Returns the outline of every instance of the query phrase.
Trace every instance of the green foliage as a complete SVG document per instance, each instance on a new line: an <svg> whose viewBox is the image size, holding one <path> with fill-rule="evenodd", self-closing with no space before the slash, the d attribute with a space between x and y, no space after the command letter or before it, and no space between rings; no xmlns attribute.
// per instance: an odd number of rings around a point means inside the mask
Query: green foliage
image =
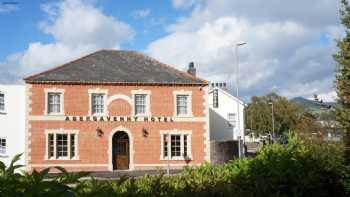
<svg viewBox="0 0 350 197"><path fill-rule="evenodd" d="M346 34L344 38L337 41L337 46L339 50L333 57L337 63L336 78L337 93L339 98L338 102L340 106L337 111L337 121L341 124L345 131L344 137L346 146L346 154L347 162L350 163L350 31L349 33L350 25L350 7L347 0L342 0L341 3L342 7L340 11L341 17L341 21L346 29Z"/></svg>
<svg viewBox="0 0 350 197"><path fill-rule="evenodd" d="M344 164L342 153L343 148L339 144L310 141L302 141L292 135L287 145L274 144L266 146L259 151L256 158L245 158L231 161L223 165L213 165L206 163L198 167L186 167L180 175L166 176L162 174L154 176L147 175L138 178L122 177L117 180L99 180L92 178L80 179L88 174L82 173L69 174L62 168L55 168L62 173L56 176L48 176L49 169L38 172L21 174L15 173L19 166L14 165L19 156L15 158L13 163L7 169L0 161L0 196L70 196L93 197L116 196L134 197L143 196L197 197L208 196L237 196L241 197L262 196L274 196L278 197L291 196L350 196L350 170Z"/></svg>
<svg viewBox="0 0 350 197"><path fill-rule="evenodd" d="M246 128L251 129L256 134L271 132L272 130L272 106L268 103L273 103L274 107L275 131L277 134L281 134L294 128L304 112L303 108L295 103L290 101L286 98L280 96L275 93L271 93L261 97L252 97L251 102L246 109Z"/></svg>

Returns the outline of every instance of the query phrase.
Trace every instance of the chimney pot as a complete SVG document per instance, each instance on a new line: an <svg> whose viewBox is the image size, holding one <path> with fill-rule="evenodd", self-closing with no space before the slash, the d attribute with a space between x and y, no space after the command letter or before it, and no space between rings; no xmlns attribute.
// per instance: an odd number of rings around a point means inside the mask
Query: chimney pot
<svg viewBox="0 0 350 197"><path fill-rule="evenodd" d="M193 76L196 76L196 69L194 65L194 62L190 62L188 68L187 73L188 73Z"/></svg>

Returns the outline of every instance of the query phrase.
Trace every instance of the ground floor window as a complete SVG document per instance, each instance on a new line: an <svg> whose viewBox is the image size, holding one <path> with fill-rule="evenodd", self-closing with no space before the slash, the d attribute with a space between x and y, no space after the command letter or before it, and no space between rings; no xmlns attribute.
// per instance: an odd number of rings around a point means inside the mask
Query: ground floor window
<svg viewBox="0 0 350 197"><path fill-rule="evenodd" d="M64 131L61 130L57 131L52 131L47 132L47 159L76 159L77 157L77 148L76 150L77 144L77 134L76 132Z"/></svg>
<svg viewBox="0 0 350 197"><path fill-rule="evenodd" d="M0 138L0 154L6 154L6 138Z"/></svg>
<svg viewBox="0 0 350 197"><path fill-rule="evenodd" d="M192 133L188 132L170 131L168 132L165 131L161 133L161 158L165 160L169 159L172 160L184 160L191 159L191 134Z"/></svg>

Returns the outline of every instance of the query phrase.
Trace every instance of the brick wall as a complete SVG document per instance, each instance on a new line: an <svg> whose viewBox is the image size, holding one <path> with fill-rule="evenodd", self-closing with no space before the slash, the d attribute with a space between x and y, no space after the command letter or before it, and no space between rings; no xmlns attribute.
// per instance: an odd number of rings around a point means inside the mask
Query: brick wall
<svg viewBox="0 0 350 197"><path fill-rule="evenodd" d="M29 117L29 125L28 133L29 147L28 151L29 159L28 164L31 169L41 169L45 167L56 165L61 165L71 171L76 171L80 170L89 171L102 171L109 170L110 164L110 148L111 138L118 127L128 131L133 145L132 165L134 169L147 169L166 166L167 161L161 160L160 155L161 140L160 133L161 130L188 130L192 131L192 160L188 165L198 165L204 162L206 146L207 118L205 102L205 91L202 87L186 86L115 86L101 85L97 86L91 85L61 85L33 84L31 90ZM66 116L89 116L89 97L88 90L97 88L109 90L107 96L109 98L115 95L122 95L132 98L131 91L141 89L151 91L150 100L150 108L152 116L168 116L172 117L174 113L174 100L173 91L179 90L192 91L192 107L193 117L183 121L167 122L101 122L97 121L83 122L64 121L60 116L54 117L45 115L45 88L51 88L64 89L64 111ZM46 140L45 131L47 129L79 130L78 145L79 159L75 160L49 160L45 159ZM115 99L107 107L110 116L132 116L132 105L126 99ZM188 164L184 161L171 161L172 168L178 168ZM103 135L99 137L95 132L98 127L103 131ZM147 136L143 136L143 130L148 132Z"/></svg>

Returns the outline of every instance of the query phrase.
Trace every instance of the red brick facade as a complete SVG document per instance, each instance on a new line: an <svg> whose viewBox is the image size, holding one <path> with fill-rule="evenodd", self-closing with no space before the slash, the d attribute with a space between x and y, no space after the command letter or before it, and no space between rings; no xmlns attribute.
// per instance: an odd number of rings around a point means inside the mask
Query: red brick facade
<svg viewBox="0 0 350 197"><path fill-rule="evenodd" d="M45 83L41 84L27 84L28 99L27 146L27 165L29 169L40 169L52 166L62 166L71 171L112 171L112 137L118 131L122 131L128 134L130 146L129 157L129 170L163 168L167 166L167 160L161 159L161 131L167 131L177 132L186 131L191 133L190 146L191 160L187 162L183 159L170 161L170 167L177 168L187 165L198 165L209 159L208 111L206 102L207 92L207 87L195 86L149 85L145 86L127 85L104 85L52 84ZM51 130L77 131L77 144L76 150L77 158L64 160L47 158L48 145L46 132ZM148 121L136 121L132 120L114 121L107 119L116 116L122 116L133 117L134 101L133 90L150 91L149 98L150 116ZM90 113L90 99L89 90L106 90L106 116L96 121L86 121L85 117L92 117ZM56 89L63 90L63 115L47 115L47 99L46 95L47 89ZM174 91L190 92L192 116L180 118L176 117ZM77 120L66 120L67 117L75 116ZM103 133L98 135L98 129ZM165 122L164 117L169 117Z"/></svg>

